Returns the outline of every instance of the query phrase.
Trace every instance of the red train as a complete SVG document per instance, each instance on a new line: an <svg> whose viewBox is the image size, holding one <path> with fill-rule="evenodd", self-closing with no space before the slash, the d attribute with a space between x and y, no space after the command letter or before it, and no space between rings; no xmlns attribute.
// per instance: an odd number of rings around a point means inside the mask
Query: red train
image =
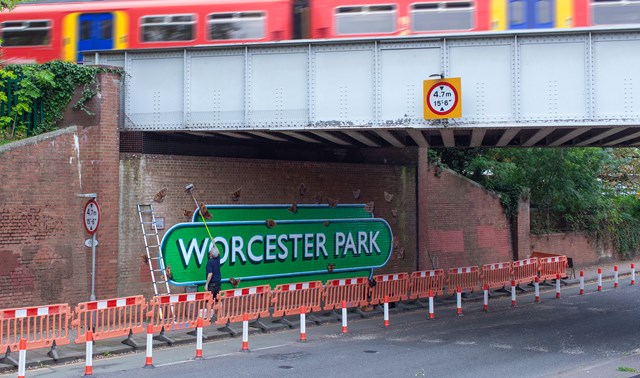
<svg viewBox="0 0 640 378"><path fill-rule="evenodd" d="M440 32L465 32L516 29L547 28L566 28L599 25L628 24L640 25L640 1L618 0L181 0L105 0L97 1L20 4L13 10L0 13L0 37L3 41L1 58L6 62L43 62L56 59L75 61L81 60L81 51L92 50L159 48L229 43L278 41L303 38L343 38L424 34Z"/></svg>

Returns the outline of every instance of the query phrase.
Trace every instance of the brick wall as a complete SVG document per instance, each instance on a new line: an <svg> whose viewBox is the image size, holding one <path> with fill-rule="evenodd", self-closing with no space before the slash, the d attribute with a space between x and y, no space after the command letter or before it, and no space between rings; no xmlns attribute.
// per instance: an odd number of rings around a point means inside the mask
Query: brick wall
<svg viewBox="0 0 640 378"><path fill-rule="evenodd" d="M584 266L593 265L601 262L612 261L614 254L611 245L597 246L590 242L584 233L577 232L569 233L562 233L535 235L531 235L531 252L535 251L566 255L567 256L573 258L574 266Z"/></svg>
<svg viewBox="0 0 640 378"><path fill-rule="evenodd" d="M418 190L426 192L419 195L426 200L425 210L427 214L420 226L426 238L426 251L422 250L419 258L421 269L430 269L434 266L441 268L472 266L513 260L510 230L499 198L484 189L476 183L461 176L450 170L445 170L429 165L424 172L426 184Z"/></svg>
<svg viewBox="0 0 640 378"><path fill-rule="evenodd" d="M402 166L362 164L323 163L204 157L121 154L121 194L122 200L120 262L118 277L118 292L122 295L146 293L150 295L152 289L148 267L141 258L145 251L136 207L137 203L152 203L153 196L165 187L168 193L162 203L153 203L156 216L164 218L167 229L174 224L190 221L191 213L194 207L193 200L183 189L186 184L193 183L196 188L194 194L198 201L210 204L315 204L314 197L321 196L324 204L331 198L342 204L375 202L374 216L386 219L399 243L388 264L375 274L382 273L416 270L415 168ZM238 202L232 202L232 193L241 188L241 196ZM301 197L298 189L303 182L307 188L307 193ZM394 196L390 203L385 198L384 191ZM353 192L360 189L360 197L356 199Z"/></svg>
<svg viewBox="0 0 640 378"><path fill-rule="evenodd" d="M88 104L99 116L100 126L84 127L84 113L70 111L60 130L6 145L0 148L0 252L3 262L0 266L0 308L68 302L75 303L89 299L90 294L91 250L84 246L85 234L83 224L83 210L86 199L77 197L78 193L96 192L102 208L102 217L98 233L96 294L99 298L115 295L114 277L118 252L118 150L118 128L116 106L119 102L119 75L107 74L100 76L101 96Z"/></svg>

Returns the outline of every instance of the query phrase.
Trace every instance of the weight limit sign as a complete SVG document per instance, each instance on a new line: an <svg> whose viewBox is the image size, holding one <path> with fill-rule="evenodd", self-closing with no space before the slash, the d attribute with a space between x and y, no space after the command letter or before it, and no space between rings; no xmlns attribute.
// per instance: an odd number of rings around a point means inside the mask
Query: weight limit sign
<svg viewBox="0 0 640 378"><path fill-rule="evenodd" d="M427 80L423 81L424 115L424 119L433 119L458 118L462 116L461 95L461 82L460 78L447 78L449 79Z"/></svg>

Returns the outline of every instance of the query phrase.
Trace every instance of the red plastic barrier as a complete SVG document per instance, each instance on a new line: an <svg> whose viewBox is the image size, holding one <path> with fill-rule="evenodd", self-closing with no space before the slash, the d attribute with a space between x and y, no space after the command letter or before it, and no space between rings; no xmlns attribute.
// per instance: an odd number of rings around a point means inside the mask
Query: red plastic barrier
<svg viewBox="0 0 640 378"><path fill-rule="evenodd" d="M532 258L514 261L512 264L513 270L513 280L515 281L516 285L522 283L529 283L533 282L538 275L538 258L534 257Z"/></svg>
<svg viewBox="0 0 640 378"><path fill-rule="evenodd" d="M315 312L321 310L321 304L324 293L323 286L321 281L308 282L292 284L285 284L277 285L272 292L273 313L272 317L281 317L287 315L297 315L301 313L301 307L304 307L305 312Z"/></svg>
<svg viewBox="0 0 640 378"><path fill-rule="evenodd" d="M376 283L376 285L371 288L371 295L370 304L375 305L385 302L383 301L386 296L389 302L396 302L408 299L409 279L409 273L398 273L396 274L378 275L372 276Z"/></svg>
<svg viewBox="0 0 640 378"><path fill-rule="evenodd" d="M567 256L556 256L554 257L545 257L539 258L539 276L541 280L552 279L556 279L557 274L562 278L566 277L567 261Z"/></svg>
<svg viewBox="0 0 640 378"><path fill-rule="evenodd" d="M93 340L99 340L122 336L126 337L132 334L140 333L144 331L144 318L147 305L144 296L134 296L128 297L79 303L76 307L74 313L74 318L71 324L76 329L77 333L75 343L82 343L86 342L86 333L90 328L93 332Z"/></svg>
<svg viewBox="0 0 640 378"><path fill-rule="evenodd" d="M438 269L436 270L429 270L412 272L410 279L411 293L409 298L414 299L429 298L430 289L434 295L442 295L444 291L445 281L445 273L443 269Z"/></svg>
<svg viewBox="0 0 640 378"><path fill-rule="evenodd" d="M482 270L482 279L483 287L486 285L489 289L493 289L505 287L511 280L512 272L512 262L500 262L502 263L487 264L483 265Z"/></svg>
<svg viewBox="0 0 640 378"><path fill-rule="evenodd" d="M220 292L218 298L218 302L214 307L217 313L215 324L220 325L226 325L231 322L238 322L243 321L243 315L247 316L247 321L270 316L269 308L271 303L271 292L269 284L260 286L250 287L239 289L233 289Z"/></svg>
<svg viewBox="0 0 640 378"><path fill-rule="evenodd" d="M368 304L368 292L369 288L368 279L363 277L358 278L330 280L325 285L325 304L323 309L326 311L342 308L344 302L346 307L364 306Z"/></svg>
<svg viewBox="0 0 640 378"><path fill-rule="evenodd" d="M211 324L210 317L213 298L211 292L205 292L184 294L172 294L157 296L153 297L149 304L151 310L147 313L147 317L151 318L150 322L153 326L154 333L176 329L188 329L197 327L197 320L199 317L203 318L203 325L207 326Z"/></svg>
<svg viewBox="0 0 640 378"><path fill-rule="evenodd" d="M20 340L26 340L26 350L50 347L54 345L65 345L70 343L68 332L71 318L71 312L68 304L56 304L45 306L36 307L16 308L0 310L0 347L2 352L9 350L15 352L19 350Z"/></svg>
<svg viewBox="0 0 640 378"><path fill-rule="evenodd" d="M480 277L480 270L476 265L471 267L450 268L448 271L447 280L447 291L450 295L456 293L456 289L459 288L463 291L467 290L472 291L481 289L479 281Z"/></svg>

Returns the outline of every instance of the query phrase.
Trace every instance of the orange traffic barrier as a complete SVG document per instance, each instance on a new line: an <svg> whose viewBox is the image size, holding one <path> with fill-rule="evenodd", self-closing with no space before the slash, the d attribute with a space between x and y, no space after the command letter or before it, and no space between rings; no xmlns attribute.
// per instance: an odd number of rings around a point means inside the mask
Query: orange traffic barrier
<svg viewBox="0 0 640 378"><path fill-rule="evenodd" d="M409 298L413 300L416 299L427 298L431 295L442 295L444 291L445 279L445 273L443 269L438 269L434 270L429 270L412 272L410 278L410 289L411 293Z"/></svg>
<svg viewBox="0 0 640 378"><path fill-rule="evenodd" d="M26 340L25 350L37 349L47 347L51 348L49 355L55 360L59 360L55 349L56 345L65 345L70 343L68 331L71 314L68 304L56 304L46 306L36 307L16 308L0 310L0 348L5 352L5 356L0 358L0 362L18 366L18 362L10 356L10 352L19 351L21 340Z"/></svg>
<svg viewBox="0 0 640 378"><path fill-rule="evenodd" d="M100 340L118 337L128 337L122 343L137 348L137 343L130 337L134 334L144 332L144 318L146 306L146 302L144 296L133 296L106 300L94 301L79 303L76 307L74 313L74 318L71 324L78 332L74 343L82 343L86 341L86 335L88 330L92 330L93 334L93 340Z"/></svg>
<svg viewBox="0 0 640 378"><path fill-rule="evenodd" d="M368 279L363 277L357 278L328 280L325 285L325 301L324 310L328 311L341 308L344 306L349 307L364 306L368 304L368 292L369 286Z"/></svg>
<svg viewBox="0 0 640 378"><path fill-rule="evenodd" d="M211 324L210 317L212 309L212 292L203 292L183 294L170 294L157 296L153 297L149 304L150 310L146 315L153 327L153 332L160 332L160 335L154 337L154 339L164 341L172 345L174 341L165 336L164 332L169 330L182 329L195 329L197 326L198 318L202 317L203 326L208 326Z"/></svg>
<svg viewBox="0 0 640 378"><path fill-rule="evenodd" d="M539 276L541 280L551 279L555 279L558 274L561 278L566 277L567 261L567 256L556 256L554 257L545 257L539 258Z"/></svg>
<svg viewBox="0 0 640 378"><path fill-rule="evenodd" d="M529 283L533 282L538 275L538 258L535 257L531 258L514 261L512 264L513 272L513 279L516 285L522 283Z"/></svg>
<svg viewBox="0 0 640 378"><path fill-rule="evenodd" d="M290 315L300 315L303 307L305 312L313 312L320 311L322 299L324 293L323 286L321 281L288 284L281 284L276 286L272 291L273 317L282 317Z"/></svg>
<svg viewBox="0 0 640 378"><path fill-rule="evenodd" d="M394 274L377 275L373 276L373 280L376 282L375 286L371 288L371 293L370 304L376 305L384 302L385 296L389 302L397 302L408 299L409 285L409 273L398 273Z"/></svg>
<svg viewBox="0 0 640 378"><path fill-rule="evenodd" d="M502 263L486 264L482 266L482 279L483 287L490 289L495 289L504 287L511 281L512 271L512 262L500 262Z"/></svg>
<svg viewBox="0 0 640 378"><path fill-rule="evenodd" d="M260 318L270 316L269 308L271 303L271 292L269 284L259 286L237 289L232 289L220 292L218 298L218 302L215 306L217 316L215 324L227 326L229 323L243 321L243 316L247 316L246 321L253 320L264 329L265 327L258 322Z"/></svg>
<svg viewBox="0 0 640 378"><path fill-rule="evenodd" d="M462 291L468 290L470 291L479 290L480 286L479 284L480 272L479 268L475 265L470 267L450 268L447 275L447 292L454 295L459 287Z"/></svg>

